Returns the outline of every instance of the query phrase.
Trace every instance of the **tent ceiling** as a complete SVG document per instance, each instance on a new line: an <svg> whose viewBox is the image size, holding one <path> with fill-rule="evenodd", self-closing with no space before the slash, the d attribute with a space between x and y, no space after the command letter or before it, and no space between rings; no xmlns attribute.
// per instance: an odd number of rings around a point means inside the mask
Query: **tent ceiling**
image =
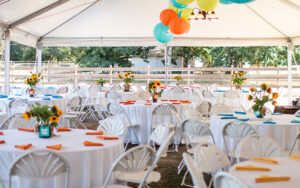
<svg viewBox="0 0 300 188"><path fill-rule="evenodd" d="M159 15L162 10L168 7L169 0L84 0L70 0L34 18L11 29L11 36L12 40L25 44L34 46L39 39L46 46L136 46L161 45L154 40L152 32L154 27L159 21ZM224 5L220 4L215 11L219 19L215 21L192 22L190 33L183 35L177 36L168 44L175 46L233 46L274 45L286 45L289 40L295 44L300 44L300 0L257 0L251 3L239 5L239 4ZM0 28L1 30L1 23L8 25L58 1L56 0L12 0L0 5Z"/></svg>

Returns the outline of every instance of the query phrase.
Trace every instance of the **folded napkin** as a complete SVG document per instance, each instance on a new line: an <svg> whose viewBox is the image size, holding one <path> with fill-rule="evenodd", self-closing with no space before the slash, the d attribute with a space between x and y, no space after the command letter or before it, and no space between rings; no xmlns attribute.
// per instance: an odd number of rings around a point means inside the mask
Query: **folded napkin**
<svg viewBox="0 0 300 188"><path fill-rule="evenodd" d="M246 115L246 112L237 111L234 112L235 114Z"/></svg>
<svg viewBox="0 0 300 188"><path fill-rule="evenodd" d="M263 182L268 182L283 181L289 181L291 178L287 176L285 178L284 176L280 177L275 177L263 175L263 176L256 178L255 177L255 181L256 183Z"/></svg>
<svg viewBox="0 0 300 188"><path fill-rule="evenodd" d="M300 118L300 115L297 115L295 116Z"/></svg>
<svg viewBox="0 0 300 188"><path fill-rule="evenodd" d="M122 105L133 105L135 103L125 103Z"/></svg>
<svg viewBox="0 0 300 188"><path fill-rule="evenodd" d="M221 119L237 119L237 117L233 117L227 116L229 117L221 117Z"/></svg>
<svg viewBox="0 0 300 188"><path fill-rule="evenodd" d="M282 113L272 113L272 115L282 115Z"/></svg>
<svg viewBox="0 0 300 188"><path fill-rule="evenodd" d="M52 98L64 98L62 96L54 95L53 94Z"/></svg>
<svg viewBox="0 0 300 188"><path fill-rule="evenodd" d="M15 96L23 96L20 94L15 94Z"/></svg>
<svg viewBox="0 0 300 188"><path fill-rule="evenodd" d="M171 102L177 102L179 100L168 100Z"/></svg>
<svg viewBox="0 0 300 188"><path fill-rule="evenodd" d="M47 146L45 147L49 149L60 150L62 146L62 144L56 144L58 145L53 145Z"/></svg>
<svg viewBox="0 0 300 188"><path fill-rule="evenodd" d="M137 101L125 101L128 103L135 103Z"/></svg>
<svg viewBox="0 0 300 188"><path fill-rule="evenodd" d="M50 87L52 86L48 87L48 89L55 89L55 87Z"/></svg>
<svg viewBox="0 0 300 188"><path fill-rule="evenodd" d="M5 142L6 141L2 140L1 139L0 144L4 144Z"/></svg>
<svg viewBox="0 0 300 188"><path fill-rule="evenodd" d="M278 161L271 158L254 158L251 160L261 162L274 164L278 164Z"/></svg>
<svg viewBox="0 0 300 188"><path fill-rule="evenodd" d="M290 155L289 158L299 161L300 161L300 156L296 155Z"/></svg>
<svg viewBox="0 0 300 188"><path fill-rule="evenodd" d="M163 102L169 101L167 100L159 100Z"/></svg>
<svg viewBox="0 0 300 188"><path fill-rule="evenodd" d="M97 138L104 140L118 140L119 138L118 137L108 136L97 136Z"/></svg>
<svg viewBox="0 0 300 188"><path fill-rule="evenodd" d="M86 146L105 146L101 143L95 142L85 141L82 143Z"/></svg>
<svg viewBox="0 0 300 188"><path fill-rule="evenodd" d="M300 120L292 120L291 123L300 123Z"/></svg>
<svg viewBox="0 0 300 188"><path fill-rule="evenodd" d="M13 100L15 98L11 97L9 98L7 99L9 100Z"/></svg>
<svg viewBox="0 0 300 188"><path fill-rule="evenodd" d="M247 120L248 122L249 118L244 118L246 119L240 118L237 119L237 120L246 122Z"/></svg>
<svg viewBox="0 0 300 188"><path fill-rule="evenodd" d="M32 146L32 144L29 144L25 145L15 145L15 148L26 150Z"/></svg>
<svg viewBox="0 0 300 188"><path fill-rule="evenodd" d="M7 98L9 96L5 95L0 95L0 98Z"/></svg>
<svg viewBox="0 0 300 188"><path fill-rule="evenodd" d="M46 94L43 96L53 96L50 94Z"/></svg>
<svg viewBox="0 0 300 188"><path fill-rule="evenodd" d="M0 135L4 135L4 133L2 132L0 132Z"/></svg>
<svg viewBox="0 0 300 188"><path fill-rule="evenodd" d="M98 131L94 132L86 132L86 135L103 135L105 133L102 131Z"/></svg>
<svg viewBox="0 0 300 188"><path fill-rule="evenodd" d="M251 165L247 165L245 166L236 166L235 169L236 170L252 171L271 171L271 169L269 168L262 167L258 167Z"/></svg>
<svg viewBox="0 0 300 188"><path fill-rule="evenodd" d="M191 103L191 101L187 100L180 100L181 103Z"/></svg>
<svg viewBox="0 0 300 188"><path fill-rule="evenodd" d="M151 103L145 103L144 105L145 105L149 106L153 104Z"/></svg>
<svg viewBox="0 0 300 188"><path fill-rule="evenodd" d="M244 93L249 93L249 91L241 91Z"/></svg>
<svg viewBox="0 0 300 188"><path fill-rule="evenodd" d="M233 116L233 114L218 114L218 116Z"/></svg>
<svg viewBox="0 0 300 188"><path fill-rule="evenodd" d="M56 128L57 133L58 132L67 131L71 131L71 129L67 127L59 127L61 128Z"/></svg>
<svg viewBox="0 0 300 188"><path fill-rule="evenodd" d="M171 104L177 105L178 104L182 104L178 102L174 102Z"/></svg>
<svg viewBox="0 0 300 188"><path fill-rule="evenodd" d="M225 90L216 90L213 92L225 92Z"/></svg>
<svg viewBox="0 0 300 188"><path fill-rule="evenodd" d="M30 132L34 132L34 129L32 128L18 128L19 131L25 131Z"/></svg>
<svg viewBox="0 0 300 188"><path fill-rule="evenodd" d="M107 90L100 90L100 92L107 92Z"/></svg>
<svg viewBox="0 0 300 188"><path fill-rule="evenodd" d="M266 121L262 123L266 124L276 124L276 122L270 121Z"/></svg>
<svg viewBox="0 0 300 188"><path fill-rule="evenodd" d="M50 100L50 98L44 98L41 100Z"/></svg>

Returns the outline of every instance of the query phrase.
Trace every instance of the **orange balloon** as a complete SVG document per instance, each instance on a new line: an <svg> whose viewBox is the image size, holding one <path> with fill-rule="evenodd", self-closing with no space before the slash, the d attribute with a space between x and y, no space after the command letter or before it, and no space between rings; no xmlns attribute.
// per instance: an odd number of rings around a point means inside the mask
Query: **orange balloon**
<svg viewBox="0 0 300 188"><path fill-rule="evenodd" d="M178 35L182 34L186 32L187 24L187 22L182 18L177 17L177 18L172 19L170 22L169 27L171 32Z"/></svg>
<svg viewBox="0 0 300 188"><path fill-rule="evenodd" d="M163 10L160 14L160 19L163 24L167 26L169 26L170 21L175 18L177 17L177 13L173 10L169 9L167 9Z"/></svg>
<svg viewBox="0 0 300 188"><path fill-rule="evenodd" d="M188 33L191 27L190 23L188 21L187 24L185 33Z"/></svg>

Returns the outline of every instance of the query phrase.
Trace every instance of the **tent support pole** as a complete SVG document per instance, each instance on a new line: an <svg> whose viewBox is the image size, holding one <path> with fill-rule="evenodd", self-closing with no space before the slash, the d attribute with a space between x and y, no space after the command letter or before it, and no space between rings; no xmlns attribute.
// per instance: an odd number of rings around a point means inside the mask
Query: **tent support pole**
<svg viewBox="0 0 300 188"><path fill-rule="evenodd" d="M4 79L5 77L4 93L7 95L9 95L10 85L9 87L10 83L10 74L9 76L10 72L10 32L11 31L7 30L5 32L5 75Z"/></svg>
<svg viewBox="0 0 300 188"><path fill-rule="evenodd" d="M36 44L37 61L37 73L43 72L42 71L42 52L43 44L39 42Z"/></svg>
<svg viewBox="0 0 300 188"><path fill-rule="evenodd" d="M168 84L168 47L166 43L165 45L164 48L165 46L164 52L165 52L164 56L165 64L165 84L167 88Z"/></svg>
<svg viewBox="0 0 300 188"><path fill-rule="evenodd" d="M292 54L294 47L295 46L291 43L288 43L288 50L287 54L288 58L287 56L288 64L288 104L291 104L292 100Z"/></svg>

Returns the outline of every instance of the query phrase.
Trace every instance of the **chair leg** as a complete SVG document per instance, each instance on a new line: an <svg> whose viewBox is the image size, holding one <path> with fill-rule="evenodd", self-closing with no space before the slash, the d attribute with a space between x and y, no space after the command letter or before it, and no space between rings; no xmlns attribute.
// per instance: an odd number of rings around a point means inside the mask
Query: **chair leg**
<svg viewBox="0 0 300 188"><path fill-rule="evenodd" d="M178 166L178 175L179 175L185 165L183 158Z"/></svg>
<svg viewBox="0 0 300 188"><path fill-rule="evenodd" d="M185 180L187 175L189 171L187 169L182 180L181 185L182 186L191 187L195 187L193 185L189 185L185 184Z"/></svg>
<svg viewBox="0 0 300 188"><path fill-rule="evenodd" d="M132 131L134 135L138 142L138 145L142 145L141 144L136 134L136 130L135 132L136 128L137 127L132 127Z"/></svg>

